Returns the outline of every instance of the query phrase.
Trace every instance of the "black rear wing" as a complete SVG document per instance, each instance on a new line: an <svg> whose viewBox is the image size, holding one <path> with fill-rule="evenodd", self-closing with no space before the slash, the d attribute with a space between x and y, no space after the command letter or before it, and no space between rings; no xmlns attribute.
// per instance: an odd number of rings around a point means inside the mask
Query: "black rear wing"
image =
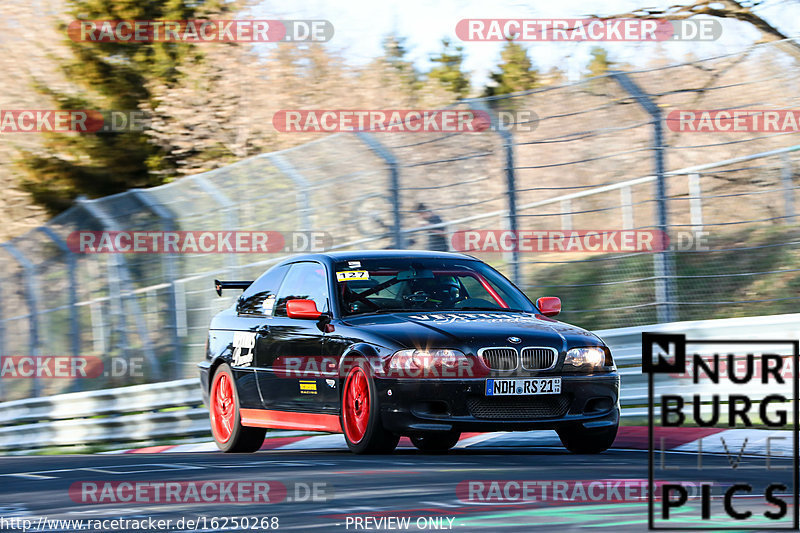
<svg viewBox="0 0 800 533"><path fill-rule="evenodd" d="M221 281L215 279L214 282L215 289L218 295L218 296L222 296L222 291L225 289L240 289L244 291L246 289L254 282L252 281Z"/></svg>

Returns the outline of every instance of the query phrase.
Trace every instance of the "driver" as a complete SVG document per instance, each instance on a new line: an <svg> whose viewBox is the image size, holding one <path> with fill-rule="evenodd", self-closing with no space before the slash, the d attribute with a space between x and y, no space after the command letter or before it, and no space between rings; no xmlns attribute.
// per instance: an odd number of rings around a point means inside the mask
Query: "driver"
<svg viewBox="0 0 800 533"><path fill-rule="evenodd" d="M410 296L427 297L423 302L435 304L439 308L448 308L453 306L456 302L460 300L461 286L457 279L453 276L443 276L432 279L425 279L415 280L410 287Z"/></svg>

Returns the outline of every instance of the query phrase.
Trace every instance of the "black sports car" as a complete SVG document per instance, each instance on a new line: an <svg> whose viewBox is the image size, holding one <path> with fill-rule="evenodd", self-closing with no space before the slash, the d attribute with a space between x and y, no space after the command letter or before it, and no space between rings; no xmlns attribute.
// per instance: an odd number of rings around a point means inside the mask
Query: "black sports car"
<svg viewBox="0 0 800 533"><path fill-rule="evenodd" d="M245 290L234 305L216 315L211 322L205 360L199 364L204 397L210 407L211 429L219 448L232 453L259 450L267 428L343 432L349 448L356 453L391 452L402 435L407 435L418 449L434 452L453 448L463 431L556 429L565 447L576 453L604 452L614 441L619 421L619 377L610 352L601 339L587 331L549 318L561 311L559 298L540 298L535 305L500 273L477 259L462 254L410 251L362 251L307 255L290 258L268 270L255 281L215 281L217 292L234 287Z"/></svg>

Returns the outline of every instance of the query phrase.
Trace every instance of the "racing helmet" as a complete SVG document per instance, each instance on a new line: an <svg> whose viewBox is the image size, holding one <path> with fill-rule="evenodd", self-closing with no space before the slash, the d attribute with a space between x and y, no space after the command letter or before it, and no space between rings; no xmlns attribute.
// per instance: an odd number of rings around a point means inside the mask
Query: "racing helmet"
<svg viewBox="0 0 800 533"><path fill-rule="evenodd" d="M457 279L453 276L438 276L432 279L427 279L419 280L414 284L413 291L421 291L426 293L433 300L437 300L446 303L453 302L459 298L460 292L460 285Z"/></svg>

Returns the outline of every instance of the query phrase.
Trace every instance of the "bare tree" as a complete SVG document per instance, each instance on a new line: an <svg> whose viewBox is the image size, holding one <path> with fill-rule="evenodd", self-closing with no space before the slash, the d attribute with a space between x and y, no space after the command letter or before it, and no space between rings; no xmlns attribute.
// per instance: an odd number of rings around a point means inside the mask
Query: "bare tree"
<svg viewBox="0 0 800 533"><path fill-rule="evenodd" d="M683 20L702 15L741 21L749 24L761 33L760 42L786 41L784 48L795 56L800 58L800 44L789 39L789 37L762 17L754 13L754 9L764 4L764 0L755 0L747 2L732 0L699 0L687 5L673 5L666 8L641 8L628 13L617 14L612 16L596 17L601 19L624 18Z"/></svg>

